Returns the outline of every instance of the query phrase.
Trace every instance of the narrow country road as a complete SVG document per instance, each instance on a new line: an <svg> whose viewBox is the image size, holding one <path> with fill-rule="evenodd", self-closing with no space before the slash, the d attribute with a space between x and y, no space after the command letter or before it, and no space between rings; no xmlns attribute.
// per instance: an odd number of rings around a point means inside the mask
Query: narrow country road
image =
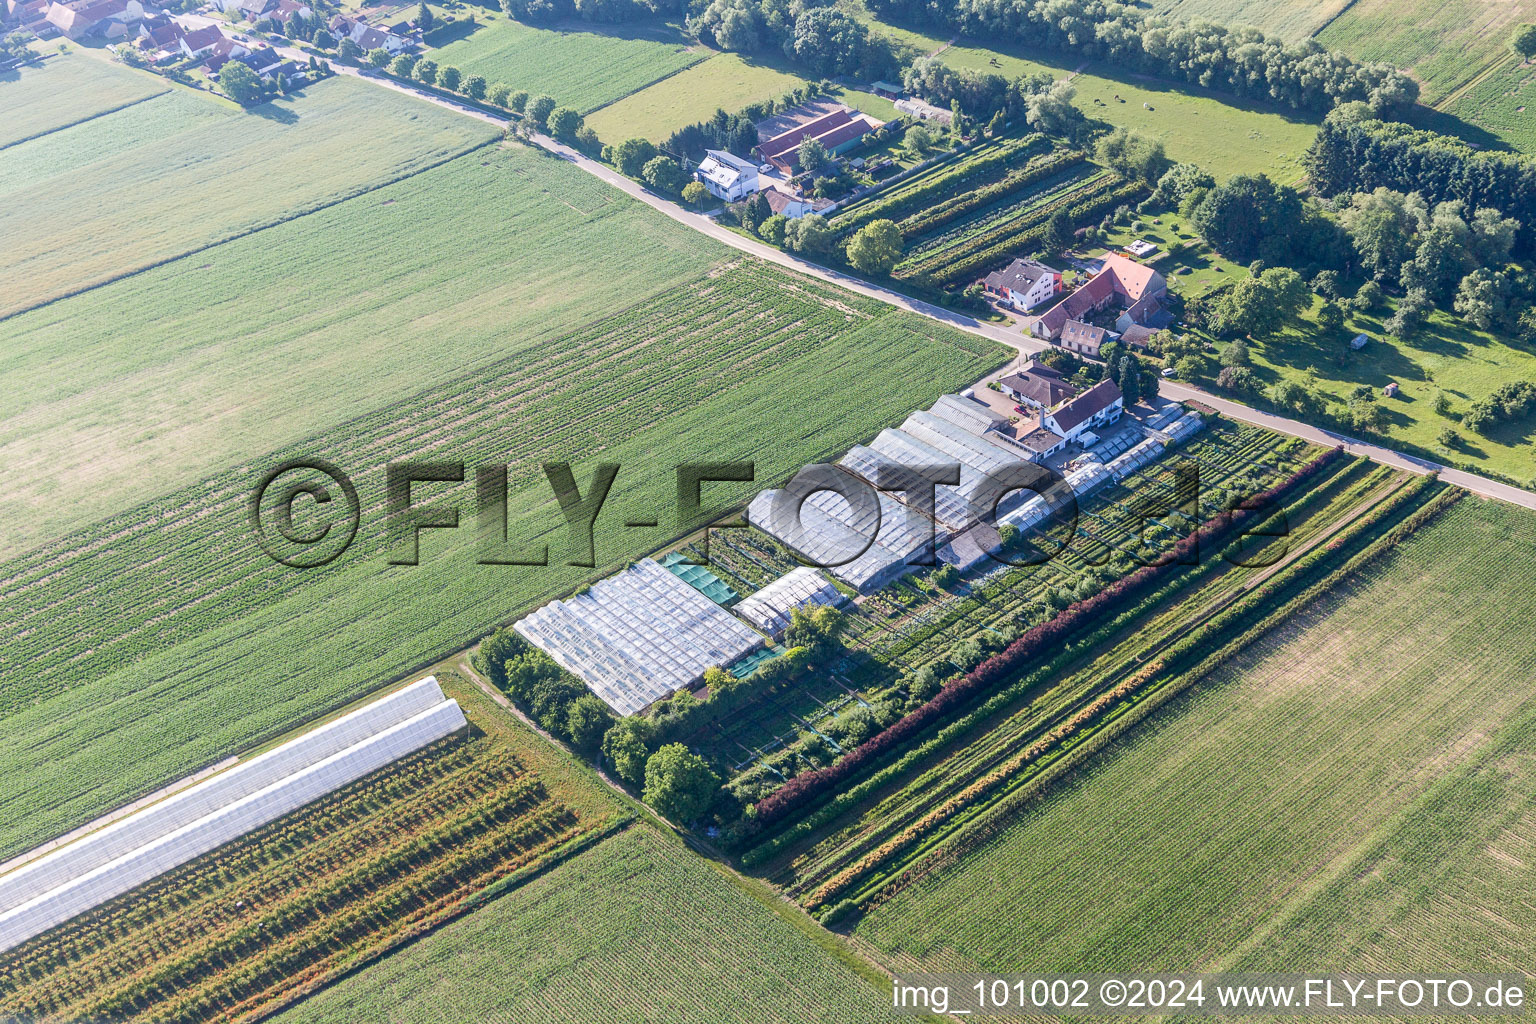
<svg viewBox="0 0 1536 1024"><path fill-rule="evenodd" d="M534 134L535 144L678 222L738 251L1001 343L1025 355L1052 347L1016 329L1001 328L803 259L723 227L708 217L687 211L605 165L547 136ZM1506 484L1291 419L1258 410L1187 385L1163 380L1159 393L1180 401L1194 400L1207 404L1228 417L1322 445L1342 445L1346 450L1381 464L1422 474L1440 472L1442 479L1478 495L1536 510L1536 492ZM333 62L333 69L498 126L505 126L509 120L385 76ZM309 55L293 48L277 47L279 54L305 62ZM226 23L194 15L182 15L181 20L198 25Z"/></svg>

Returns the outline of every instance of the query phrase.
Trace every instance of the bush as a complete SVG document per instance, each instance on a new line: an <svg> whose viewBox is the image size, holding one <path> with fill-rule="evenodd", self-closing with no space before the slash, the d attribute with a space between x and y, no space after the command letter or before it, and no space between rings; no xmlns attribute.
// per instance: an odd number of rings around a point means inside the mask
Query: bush
<svg viewBox="0 0 1536 1024"><path fill-rule="evenodd" d="M697 181L692 181L684 187L681 194L684 201L690 205L701 206L709 199L710 194L705 186Z"/></svg>
<svg viewBox="0 0 1536 1024"><path fill-rule="evenodd" d="M646 184L656 191L664 194L673 195L680 193L687 180L686 175L675 161L665 156L656 156L645 164L642 173L642 177Z"/></svg>
<svg viewBox="0 0 1536 1024"><path fill-rule="evenodd" d="M785 232L788 218L781 214L774 214L762 221L757 228L757 234L766 241L775 246L783 246L785 239Z"/></svg>

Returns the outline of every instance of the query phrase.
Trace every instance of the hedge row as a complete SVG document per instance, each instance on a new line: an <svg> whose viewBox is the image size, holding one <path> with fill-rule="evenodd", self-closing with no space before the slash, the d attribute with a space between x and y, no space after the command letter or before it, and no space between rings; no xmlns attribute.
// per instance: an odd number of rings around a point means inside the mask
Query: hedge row
<svg viewBox="0 0 1536 1024"><path fill-rule="evenodd" d="M1043 649L1060 645L1074 630L1100 615L1108 606L1136 599L1180 566L1198 563L1200 547L1221 544L1255 519L1268 516L1267 508L1281 502L1345 455L1337 448L1321 454L1277 486L1247 502L1237 510L1222 513L1178 542L1167 559L1139 569L1092 597L1075 603L1052 619L1032 628L1003 651L943 688L937 695L828 767L804 773L755 805L754 826L760 832L802 809L873 762L888 750L894 749L1017 672Z"/></svg>
<svg viewBox="0 0 1536 1024"><path fill-rule="evenodd" d="M1091 716L1101 714L1120 698L1133 698L1102 719L1097 730L1073 750L1071 760L1047 766L1023 788L1006 796L1005 802L987 810L984 817L963 826L964 832L930 854L933 861L950 859L994 834L1023 804L1037 797L1049 784L1084 761L1169 700L1219 667L1235 651L1244 650L1265 634L1316 602L1341 580L1387 552L1458 501L1465 492L1449 488L1298 593L1264 615L1258 623L1245 628L1246 613L1261 602L1270 603L1339 552L1417 502L1438 481L1425 476L1350 525L1346 536L1321 546L1296 562L1284 583L1259 590L1176 643L1136 676L1106 693L1068 723L1052 731L1065 738L1080 730ZM846 892L852 883L880 866L872 855L817 890L813 897L825 902ZM965 809L958 797L880 850L889 857L912 845L919 836L910 834ZM1135 692L1152 676L1193 660L1193 666L1143 694ZM1004 765L960 795L973 793L967 803L996 786L1010 766ZM875 895L866 886L839 915L844 916ZM1041 739L1014 760L1021 763L1040 753L1047 742ZM883 896L909 883L914 871L908 870L901 881Z"/></svg>
<svg viewBox="0 0 1536 1024"><path fill-rule="evenodd" d="M1073 760L1061 761L988 811L985 818L966 824L964 832L930 853L928 865L908 867L896 882L860 906L860 899L839 901L839 918L881 902L940 862L951 861L1009 826L1013 815L1060 778L1169 701L1223 665L1234 651L1242 651L1320 600L1342 580L1383 556L1466 495L1460 488L1447 488L1334 569L1268 612L1257 624L1243 628L1243 615L1257 602L1269 602L1293 584L1260 590L1164 652L1163 667L1196 654L1203 654L1192 667L1155 689L1151 689L1104 720L1102 727L1074 750ZM1320 563L1399 513L1437 484L1436 477L1423 477L1351 525L1347 538L1327 543L1296 562L1296 571L1316 570Z"/></svg>
<svg viewBox="0 0 1536 1024"><path fill-rule="evenodd" d="M939 205L913 215L899 224L904 239L928 233L951 222L960 216L988 205L1086 160L1086 156L1080 150L1052 154L1015 172L1011 172L1000 181L960 195Z"/></svg>
<svg viewBox="0 0 1536 1024"><path fill-rule="evenodd" d="M969 159L962 156L959 165L946 172L935 175L899 195L874 200L869 204L835 218L834 225L840 233L848 233L876 219L900 220L928 205L934 197L957 191L966 191L971 183L1033 157L1047 145L1044 135L1037 133L1026 137L1014 145L1006 145L985 156Z"/></svg>

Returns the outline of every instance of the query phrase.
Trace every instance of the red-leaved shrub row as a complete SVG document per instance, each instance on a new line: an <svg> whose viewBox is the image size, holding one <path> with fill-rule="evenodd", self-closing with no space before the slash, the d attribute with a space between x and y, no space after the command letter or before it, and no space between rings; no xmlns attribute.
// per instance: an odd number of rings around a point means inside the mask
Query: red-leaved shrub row
<svg viewBox="0 0 1536 1024"><path fill-rule="evenodd" d="M1030 629L1012 644L939 691L932 699L886 728L830 766L799 775L756 804L752 831L758 833L802 808L882 756L1017 673L1023 664L1044 648L1057 646L1082 624L1094 620L1108 606L1137 599L1157 585L1178 566L1197 563L1201 546L1222 544L1250 522L1266 518L1294 492L1341 457L1344 451L1337 447L1318 456L1275 487L1247 501L1234 512L1223 512L1178 542L1165 560L1140 568L1091 597L1074 603L1050 620Z"/></svg>

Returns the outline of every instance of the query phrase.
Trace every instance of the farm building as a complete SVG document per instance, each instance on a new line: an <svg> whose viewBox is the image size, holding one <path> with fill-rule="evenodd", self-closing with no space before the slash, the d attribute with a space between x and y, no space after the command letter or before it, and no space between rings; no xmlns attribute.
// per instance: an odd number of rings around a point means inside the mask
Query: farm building
<svg viewBox="0 0 1536 1024"><path fill-rule="evenodd" d="M979 402L956 395L942 395L930 409L933 414L950 421L975 434L983 434L1008 427L1008 419Z"/></svg>
<svg viewBox="0 0 1536 1024"><path fill-rule="evenodd" d="M864 136L876 126L871 120L845 106L840 105L827 112L760 142L758 149L765 161L787 174L794 174L798 169L798 146L805 140L814 139L822 143L830 154L840 154L858 145Z"/></svg>
<svg viewBox="0 0 1536 1024"><path fill-rule="evenodd" d="M77 40L91 36L100 36L111 39L127 35L127 26L141 21L146 14L139 0L69 0L62 2L55 1L48 9L46 20L60 31L67 39Z"/></svg>
<svg viewBox="0 0 1536 1024"><path fill-rule="evenodd" d="M771 636L778 637L790 624L792 610L799 608L824 605L835 606L845 602L845 598L820 571L809 567L798 567L771 583L737 605L736 612L754 626Z"/></svg>
<svg viewBox="0 0 1536 1024"><path fill-rule="evenodd" d="M654 560L647 559L594 584L586 593L546 605L513 625L517 632L577 677L619 714L630 715L681 688L693 688L709 667L728 665L762 646L764 639L720 606Z"/></svg>
<svg viewBox="0 0 1536 1024"><path fill-rule="evenodd" d="M465 727L467 723L456 702L445 697L434 678L428 677L117 821L0 877L0 950L10 948L208 852Z"/></svg>
<svg viewBox="0 0 1536 1024"><path fill-rule="evenodd" d="M1020 311L1028 311L1054 298L1062 289L1062 273L1035 260L1015 259L1005 268L989 274L981 280L986 294Z"/></svg>
<svg viewBox="0 0 1536 1024"><path fill-rule="evenodd" d="M704 159L695 170L695 178L703 184L710 193L727 202L734 202L746 198L759 190L758 170L754 164L722 150L708 150Z"/></svg>
<svg viewBox="0 0 1536 1024"><path fill-rule="evenodd" d="M1160 273L1127 257L1113 253L1104 257L1102 269L1078 289L1045 312L1030 329L1035 336L1054 341L1060 338L1069 321L1082 321L1120 300L1126 307L1126 312L1117 323L1117 330L1123 331L1133 324L1162 325L1167 318L1159 300L1166 295L1166 281Z"/></svg>

